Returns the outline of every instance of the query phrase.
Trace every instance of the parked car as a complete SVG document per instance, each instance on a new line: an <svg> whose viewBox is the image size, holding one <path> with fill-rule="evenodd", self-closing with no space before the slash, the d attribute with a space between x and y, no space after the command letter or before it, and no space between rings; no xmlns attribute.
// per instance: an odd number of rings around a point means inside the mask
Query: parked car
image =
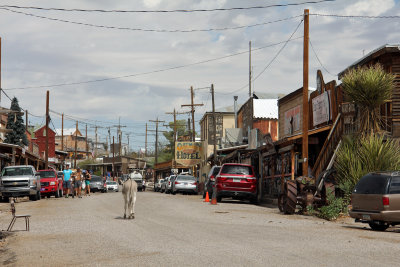
<svg viewBox="0 0 400 267"><path fill-rule="evenodd" d="M64 173L62 171L58 171L57 173L57 177L62 179L63 182L64 180Z"/></svg>
<svg viewBox="0 0 400 267"><path fill-rule="evenodd" d="M131 179L132 179L137 183L138 191L143 191L143 178L141 174L137 171L135 171L129 174Z"/></svg>
<svg viewBox="0 0 400 267"><path fill-rule="evenodd" d="M168 182L166 182L165 191L166 194L168 194L172 192L172 185L176 177L176 175L171 175L168 180Z"/></svg>
<svg viewBox="0 0 400 267"><path fill-rule="evenodd" d="M156 182L155 187L155 192L161 191L161 186L164 181L164 179L160 179Z"/></svg>
<svg viewBox="0 0 400 267"><path fill-rule="evenodd" d="M356 185L351 197L351 201L352 207L348 214L357 221L355 222L368 223L373 230L380 231L385 231L390 226L400 224L400 172L396 171L397 172L378 172L370 173L362 177Z"/></svg>
<svg viewBox="0 0 400 267"><path fill-rule="evenodd" d="M206 192L208 192L210 198L212 196L214 183L215 183L215 178L219 172L221 168L221 166L213 166L209 172L206 180L204 186L203 194L203 198L207 197L206 196Z"/></svg>
<svg viewBox="0 0 400 267"><path fill-rule="evenodd" d="M107 181L106 183L106 187L108 191L113 191L118 192L119 190L118 183L114 181Z"/></svg>
<svg viewBox="0 0 400 267"><path fill-rule="evenodd" d="M166 186L169 180L170 176L169 176L165 178L164 177L163 183L162 181L160 192L163 193L166 191Z"/></svg>
<svg viewBox="0 0 400 267"><path fill-rule="evenodd" d="M62 177L59 176L56 171L52 169L47 169L49 170L39 170L38 173L40 174L40 178L41 190L40 192L42 196L46 196L49 197L54 194L55 198L63 197L63 181Z"/></svg>
<svg viewBox="0 0 400 267"><path fill-rule="evenodd" d="M41 191L40 178L39 173L37 173L34 167L30 165L21 165L17 166L11 166L5 167L2 171L0 179L0 196L7 201L9 197L18 197L29 196L29 200L40 200L41 198L40 189Z"/></svg>
<svg viewBox="0 0 400 267"><path fill-rule="evenodd" d="M103 178L99 176L95 175L93 175L91 176L90 185L90 191L93 192L100 191L104 193L108 192L107 191L107 187L105 182Z"/></svg>
<svg viewBox="0 0 400 267"><path fill-rule="evenodd" d="M178 175L174 180L174 184L172 194L181 193L190 193L197 194L198 190L197 183L197 179L194 177L190 175Z"/></svg>
<svg viewBox="0 0 400 267"><path fill-rule="evenodd" d="M257 178L255 175L254 169L251 165L231 163L227 163L222 165L221 169L216 178L217 200L219 203L223 197L231 197L237 199L250 199L253 203L257 203Z"/></svg>

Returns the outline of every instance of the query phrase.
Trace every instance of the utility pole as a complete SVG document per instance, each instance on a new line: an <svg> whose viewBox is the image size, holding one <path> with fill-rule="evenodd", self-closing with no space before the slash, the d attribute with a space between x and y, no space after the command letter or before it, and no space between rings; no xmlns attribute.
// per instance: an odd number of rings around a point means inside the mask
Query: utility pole
<svg viewBox="0 0 400 267"><path fill-rule="evenodd" d="M308 115L309 111L308 98L308 82L309 52L309 10L305 8L304 13L304 34L303 57L303 125L302 148L302 156L303 160L302 171L303 176L308 176L308 126L309 120Z"/></svg>
<svg viewBox="0 0 400 267"><path fill-rule="evenodd" d="M108 128L108 132L110 147L112 143L111 142L111 130L109 126ZM111 154L111 150L110 148L110 152Z"/></svg>
<svg viewBox="0 0 400 267"><path fill-rule="evenodd" d="M216 121L215 110L214 91L214 87L212 83L211 88L212 101L213 125L213 138L214 136L213 145L213 165L216 165L217 163L216 144L217 140L216 139ZM217 191L214 182L213 188L212 199L211 204L216 205L217 203Z"/></svg>
<svg viewBox="0 0 400 267"><path fill-rule="evenodd" d="M26 119L25 117L26 123L26 131L28 131L28 110L25 111ZM1 95L1 91L0 93Z"/></svg>
<svg viewBox="0 0 400 267"><path fill-rule="evenodd" d="M112 149L113 153L112 164L112 176L114 176L114 172L115 158L115 148L114 135L113 137L113 141L112 145L113 143Z"/></svg>
<svg viewBox="0 0 400 267"><path fill-rule="evenodd" d="M147 127L147 123L146 122L146 127L145 142L145 157L147 157L147 131L148 131Z"/></svg>
<svg viewBox="0 0 400 267"><path fill-rule="evenodd" d="M154 121L155 120L150 120L150 122L154 122L156 125L156 131L155 129L156 134L155 147L155 166L158 162L158 124L166 121L161 121L157 119ZM151 131L153 130L149 130L147 131Z"/></svg>
<svg viewBox="0 0 400 267"><path fill-rule="evenodd" d="M45 147L45 169L48 169L48 159L49 147L48 149L49 143L49 92L47 89L46 98L46 130Z"/></svg>
<svg viewBox="0 0 400 267"><path fill-rule="evenodd" d="M96 124L95 129L95 158L97 158L97 154L98 140L98 136L97 132L98 134L97 130L98 128Z"/></svg>
<svg viewBox="0 0 400 267"><path fill-rule="evenodd" d="M252 77L251 64L251 41L249 41L249 99L252 95L251 94L251 81Z"/></svg>
<svg viewBox="0 0 400 267"><path fill-rule="evenodd" d="M129 140L130 142L129 137L130 134L128 134L130 133L126 134L127 135L128 147L127 154L126 154L128 157L129 153L129 144L130 146L129 142L130 144Z"/></svg>
<svg viewBox="0 0 400 267"><path fill-rule="evenodd" d="M88 143L87 128L87 123L86 125L85 137L86 139L86 158L88 158L88 150L89 152Z"/></svg>
<svg viewBox="0 0 400 267"><path fill-rule="evenodd" d="M64 126L64 113L62 113L62 121L61 136L61 151L64 151L64 130L63 132Z"/></svg>
<svg viewBox="0 0 400 267"><path fill-rule="evenodd" d="M174 121L173 126L174 130L173 139L173 149L172 149L174 153L173 154L174 160L173 158L174 167L176 170L175 153L175 144L177 140L177 125L178 127L176 120L176 115L179 114L187 114L190 112L176 112L175 107L173 112L166 112L166 114L172 114L174 117ZM166 125L169 126L171 125Z"/></svg>
<svg viewBox="0 0 400 267"><path fill-rule="evenodd" d="M77 154L77 139L78 125L78 121L76 121L76 125L75 138L75 147L74 162L74 168L76 168L77 164L76 166Z"/></svg>
<svg viewBox="0 0 400 267"><path fill-rule="evenodd" d="M203 106L203 104L194 104L194 93L193 86L191 86L191 104L189 104L181 105L181 107L189 106L191 107L192 119L192 130L193 128L192 137L192 141L195 142L195 121L194 116L195 108L193 107L198 106Z"/></svg>

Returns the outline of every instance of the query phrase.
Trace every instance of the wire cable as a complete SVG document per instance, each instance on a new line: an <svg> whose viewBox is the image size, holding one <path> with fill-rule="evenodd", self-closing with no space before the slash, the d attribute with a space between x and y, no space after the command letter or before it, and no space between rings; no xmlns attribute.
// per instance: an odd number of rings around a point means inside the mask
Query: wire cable
<svg viewBox="0 0 400 267"><path fill-rule="evenodd" d="M283 42L284 44L277 53L272 59L264 68L252 81L253 82L263 74L271 65L283 50L286 46L292 39L293 35L295 34L302 23L303 21L303 19L302 19L297 26L294 31L290 36L285 42ZM247 84L238 89L228 93L218 93L224 95L229 95L240 91L249 86ZM298 39L297 37L296 39Z"/></svg>
<svg viewBox="0 0 400 267"><path fill-rule="evenodd" d="M281 7L296 6L308 4L317 4L327 2L333 2L336 0L321 0L319 1L309 1L297 3L277 4L268 5L262 6L240 7L225 8L203 9L187 9L165 10L116 10L94 9L79 9L75 8L71 9L61 8L49 8L30 6L5 5L1 5L0 7L6 8L23 9L32 9L46 11L53 11L76 12L90 12L113 13L185 13L204 12L227 11L240 10L263 9L277 7Z"/></svg>
<svg viewBox="0 0 400 267"><path fill-rule="evenodd" d="M42 16L24 12L13 10L6 8L0 8L0 9L15 13L42 19L78 25L99 28L118 30L137 31L149 32L168 33L181 33L202 32L217 31L234 30L253 27L262 26L270 24L288 20L301 16L301 15L286 18L273 21L266 22L255 24L242 26L230 27L219 28L203 29L177 30L179 29L168 30L164 29L147 29L139 28L123 27L111 26L96 24L80 22L50 17Z"/></svg>
<svg viewBox="0 0 400 267"><path fill-rule="evenodd" d="M171 67L163 69L139 73L120 76L116 76L107 78L98 79L83 81L67 83L62 83L47 85L32 86L26 87L4 88L1 90L8 90L6 91L15 90L21 90L34 89L54 87L58 87L76 85L92 83L101 82L120 79L140 76L158 73L184 68L207 63L224 59L244 54L248 53L248 51L243 51L237 53L224 56L216 58L200 61L183 65ZM288 41L282 41L280 42L271 44L258 48L252 50L255 51L271 47L287 42ZM302 36L297 38L293 38L292 40L295 40L303 37Z"/></svg>
<svg viewBox="0 0 400 267"><path fill-rule="evenodd" d="M338 76L333 74L328 70L326 69L324 65L323 65L316 52L312 44L311 39L309 39L309 42L313 52L316 58L323 69L329 74L335 77Z"/></svg>
<svg viewBox="0 0 400 267"><path fill-rule="evenodd" d="M359 15L345 15L329 14L311 13L308 15L313 16L319 16L328 17L347 18L354 18L373 19L399 19L400 17L399 15L380 16Z"/></svg>

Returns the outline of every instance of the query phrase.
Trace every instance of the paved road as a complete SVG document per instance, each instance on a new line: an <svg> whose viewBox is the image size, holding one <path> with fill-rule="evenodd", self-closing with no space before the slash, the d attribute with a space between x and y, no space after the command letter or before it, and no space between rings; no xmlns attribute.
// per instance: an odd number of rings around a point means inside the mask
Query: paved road
<svg viewBox="0 0 400 267"><path fill-rule="evenodd" d="M201 196L169 195L151 192L139 192L136 207L136 220L123 220L123 199L121 193L97 193L81 199L43 199L37 202L22 202L17 204L17 213L28 213L32 215L30 232L18 231L8 238L0 252L0 264L8 266L63 266L67 265L94 266L271 266L395 266L399 264L400 246L400 228L391 228L386 232L373 232L364 225L352 223L351 219L333 223L310 217L297 215L289 216L279 214L276 208L248 204L234 201L221 203L215 206L202 202ZM6 204L0 202L0 229L6 229L10 219L10 214L4 212ZM24 228L22 221L15 225L15 230Z"/></svg>

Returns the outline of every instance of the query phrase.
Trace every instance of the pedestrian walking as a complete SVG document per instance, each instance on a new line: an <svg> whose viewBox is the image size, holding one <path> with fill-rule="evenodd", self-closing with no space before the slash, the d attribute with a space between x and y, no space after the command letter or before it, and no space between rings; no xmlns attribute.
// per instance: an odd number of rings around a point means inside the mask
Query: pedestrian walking
<svg viewBox="0 0 400 267"><path fill-rule="evenodd" d="M66 191L65 198L68 198L70 193L71 184L71 180L72 170L69 169L69 165L66 165L66 169L63 170L64 178L63 186Z"/></svg>
<svg viewBox="0 0 400 267"><path fill-rule="evenodd" d="M90 197L90 185L91 175L89 171L86 171L85 174L85 186L86 184L85 191L85 196L89 195Z"/></svg>
<svg viewBox="0 0 400 267"><path fill-rule="evenodd" d="M74 188L75 186L75 193L78 198L82 198L81 194L82 180L83 180L82 173L80 168L78 168L75 175Z"/></svg>

